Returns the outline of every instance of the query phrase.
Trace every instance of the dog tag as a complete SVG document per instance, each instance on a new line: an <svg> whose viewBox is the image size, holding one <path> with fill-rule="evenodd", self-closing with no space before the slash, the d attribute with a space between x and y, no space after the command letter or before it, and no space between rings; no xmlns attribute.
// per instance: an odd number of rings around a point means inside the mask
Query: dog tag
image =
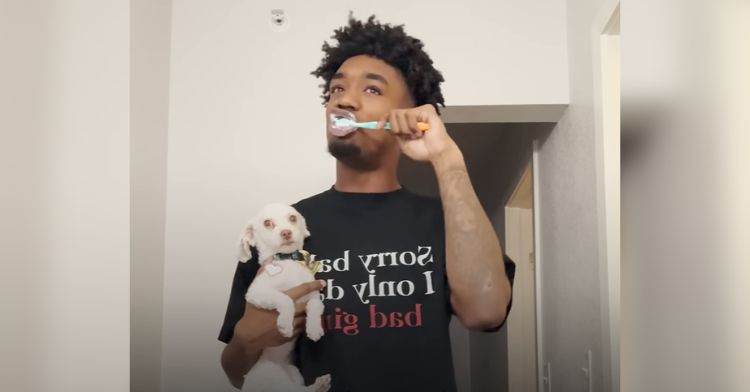
<svg viewBox="0 0 750 392"><path fill-rule="evenodd" d="M314 275L320 270L322 265L319 260L312 260L310 253L302 249L298 252L303 255L303 259L300 264L310 270L310 272Z"/></svg>
<svg viewBox="0 0 750 392"><path fill-rule="evenodd" d="M308 261L307 263L307 267L312 273L314 276L321 268L321 261L317 260L313 261Z"/></svg>
<svg viewBox="0 0 750 392"><path fill-rule="evenodd" d="M271 263L266 265L265 266L265 271L268 275L273 276L278 274L283 270L282 266L275 264Z"/></svg>

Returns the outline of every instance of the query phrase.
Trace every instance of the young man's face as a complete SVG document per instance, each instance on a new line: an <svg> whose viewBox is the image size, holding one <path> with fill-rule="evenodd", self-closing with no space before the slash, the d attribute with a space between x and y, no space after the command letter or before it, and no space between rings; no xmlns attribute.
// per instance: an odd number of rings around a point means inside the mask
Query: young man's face
<svg viewBox="0 0 750 392"><path fill-rule="evenodd" d="M379 59L364 55L360 55L346 59L332 79L329 88L330 97L326 107L326 119L330 122L330 114L343 110L354 114L358 122L377 121L387 115L392 109L413 107L414 104L403 76L398 70ZM367 130L361 129L340 138L327 131L328 148L331 154L344 164L355 169L364 171L377 169L385 160L398 158L400 150L394 137L385 130Z"/></svg>

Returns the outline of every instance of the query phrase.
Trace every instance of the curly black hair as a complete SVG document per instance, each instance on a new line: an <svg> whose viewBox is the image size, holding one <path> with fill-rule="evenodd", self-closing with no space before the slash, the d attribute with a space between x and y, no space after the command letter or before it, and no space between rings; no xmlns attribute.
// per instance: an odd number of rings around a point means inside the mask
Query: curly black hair
<svg viewBox="0 0 750 392"><path fill-rule="evenodd" d="M356 20L350 12L348 25L335 30L332 38L337 41L338 46L331 46L328 42L324 42L322 49L324 54L321 65L311 74L324 80L322 97L324 105L328 102L330 83L333 76L344 62L351 57L359 55L367 55L380 59L400 71L417 106L428 104L433 105L439 114L439 106L445 106L440 84L444 79L441 73L433 67L433 62L423 48L423 44L420 40L406 34L402 25L394 26L387 24L381 24L374 15L370 16L366 22Z"/></svg>

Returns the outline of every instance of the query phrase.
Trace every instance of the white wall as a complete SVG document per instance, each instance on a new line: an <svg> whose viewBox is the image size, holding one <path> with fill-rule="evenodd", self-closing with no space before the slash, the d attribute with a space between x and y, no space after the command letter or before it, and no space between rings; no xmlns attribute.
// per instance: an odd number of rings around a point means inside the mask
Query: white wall
<svg viewBox="0 0 750 392"><path fill-rule="evenodd" d="M130 18L131 24L131 94L130 98L131 132L131 195L131 325L130 374L131 390L142 392L158 391L160 387L164 266L164 238L166 195L167 140L168 115L170 34L172 0L131 0Z"/></svg>
<svg viewBox="0 0 750 392"><path fill-rule="evenodd" d="M0 391L128 391L129 319L129 113L128 109L129 45L128 1L39 2L41 1L0 1L0 276Z"/></svg>
<svg viewBox="0 0 750 392"><path fill-rule="evenodd" d="M622 327L621 378L623 391L746 391L750 354L750 303L749 232L750 226L748 161L750 118L747 108L750 62L746 37L750 36L750 3L733 1L689 2L668 0L643 3L629 2L623 7L622 74L623 139L622 158Z"/></svg>
<svg viewBox="0 0 750 392"><path fill-rule="evenodd" d="M454 2L414 1L385 1L353 7L350 2L293 2L190 1L182 0L173 3L171 35L169 117L162 370L163 391L216 390L218 385L227 385L217 359L223 345L215 339L224 314L233 269L235 239L246 220L264 203L275 201L290 203L329 187L334 181L334 162L325 151L322 109L318 81L309 75L321 58L320 46L335 28L345 23L348 10L353 8L358 18L375 13L384 21L406 23L408 32L422 39L437 65L447 79L444 92L449 105L565 103L568 97L564 7L561 1ZM269 31L269 17L271 8L285 8L290 26L284 34ZM276 159L280 150L290 159Z"/></svg>
<svg viewBox="0 0 750 392"><path fill-rule="evenodd" d="M593 390L610 390L609 335L601 333L608 327L608 307L600 302L600 254L603 238L599 238L601 191L597 182L597 146L601 141L597 132L595 108L599 105L599 88L594 65L599 63L598 41L593 32L605 10L613 10L613 1L567 1L567 25L570 95L569 109L552 132L542 143L539 155L539 201L541 254L540 259L542 294L542 363L551 362L552 391L588 391L588 381L581 369L586 366L585 351L592 350L592 376Z"/></svg>
<svg viewBox="0 0 750 392"><path fill-rule="evenodd" d="M605 248L600 250L600 261L607 266L600 271L601 281L607 283L601 285L603 312L607 312L608 322L604 327L603 340L609 340L608 348L610 360L612 392L619 392L620 321L620 214L620 95L620 38L618 30L617 34L603 36L601 41L602 59L602 97L603 117L600 123L601 135L600 143L601 153L601 169L599 186L601 198L599 206L600 216L600 238L605 238Z"/></svg>

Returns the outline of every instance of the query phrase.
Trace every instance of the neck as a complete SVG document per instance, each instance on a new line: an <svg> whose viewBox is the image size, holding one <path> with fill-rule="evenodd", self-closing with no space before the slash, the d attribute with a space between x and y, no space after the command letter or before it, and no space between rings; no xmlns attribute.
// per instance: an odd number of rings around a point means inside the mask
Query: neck
<svg viewBox="0 0 750 392"><path fill-rule="evenodd" d="M396 171L396 165L387 165L372 171L360 171L352 169L337 161L336 165L336 178L335 189L342 192L363 193L384 193L394 191L400 189L401 185L398 181Z"/></svg>

